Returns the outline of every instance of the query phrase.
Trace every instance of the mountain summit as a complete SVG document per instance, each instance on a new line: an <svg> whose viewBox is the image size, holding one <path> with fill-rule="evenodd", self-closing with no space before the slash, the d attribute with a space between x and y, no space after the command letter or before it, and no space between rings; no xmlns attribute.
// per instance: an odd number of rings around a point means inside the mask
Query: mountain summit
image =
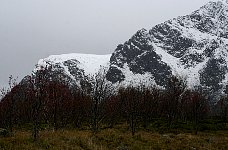
<svg viewBox="0 0 228 150"><path fill-rule="evenodd" d="M114 84L117 83L123 83L130 84L143 81L145 82L150 81L154 84L159 86L166 87L169 79L172 75L177 75L186 78L188 86L192 87L199 86L199 85L205 87L212 92L217 94L221 94L227 91L228 73L228 0L223 0L221 1L212 1L203 6L189 15L177 17L155 26L151 30L142 29L138 31L128 40L124 43L118 45L114 52L110 55L95 57L88 54L89 58L81 60L81 54L69 54L69 59L63 55L57 56L51 56L45 59L39 61L38 66L46 62L53 65L56 70L61 70L65 77L69 78L69 82L77 81L78 79L82 79L82 76L95 73L98 69L95 69L99 64L108 68L107 79ZM93 64L97 64L95 68L92 68ZM105 60L100 62L99 60Z"/></svg>

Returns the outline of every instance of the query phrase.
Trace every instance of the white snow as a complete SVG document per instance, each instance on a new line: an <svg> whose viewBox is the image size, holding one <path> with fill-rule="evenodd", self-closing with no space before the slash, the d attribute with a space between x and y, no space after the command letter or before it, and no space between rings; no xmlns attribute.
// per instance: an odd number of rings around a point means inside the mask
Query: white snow
<svg viewBox="0 0 228 150"><path fill-rule="evenodd" d="M147 87L153 86L157 86L157 85L151 74L147 72L143 74L135 74L131 71L130 70L126 62L123 67L124 68L117 68L122 71L125 76L125 80L118 86L122 87L121 86L125 87L130 86L136 87L141 85L145 85Z"/></svg>
<svg viewBox="0 0 228 150"><path fill-rule="evenodd" d="M227 5L228 4L228 0L210 0L213 2L221 2L225 5Z"/></svg>
<svg viewBox="0 0 228 150"><path fill-rule="evenodd" d="M164 50L153 43L151 43L154 47L155 48L155 52L161 56L163 62L164 62L170 66L172 70L172 74L176 75L187 79L187 82L189 87L193 87L199 84L200 84L199 77L199 72L206 64L209 58L205 58L207 59L201 63L198 64L192 67L188 68L184 68L184 65L181 64L180 59L173 56L169 54Z"/></svg>
<svg viewBox="0 0 228 150"><path fill-rule="evenodd" d="M49 61L51 64L55 64L57 63L61 64L61 67L63 67L66 73L70 76L71 76L69 71L68 70L67 66L64 66L63 63L64 61L71 60L75 60L79 61L78 67L84 70L86 75L93 75L102 67L100 66L104 66L104 67L108 65L111 55L111 54L104 55L86 54L74 53L69 54L53 55L52 55L46 58L38 60L38 66L45 66ZM73 78L73 77L74 76L70 77Z"/></svg>
<svg viewBox="0 0 228 150"><path fill-rule="evenodd" d="M224 28L221 32L225 33L228 28L226 22L228 22L223 20L218 23L218 19L222 13L225 13L225 20L228 18L228 0L212 0L218 2L223 2L224 6L220 13L216 12L211 12L213 6L210 2L199 10L192 13L197 13L203 16L203 17L210 18L213 23L217 24L215 29L213 28L211 32L207 33L201 31L195 27L196 23L189 18L189 16L181 17L165 22L168 25L174 30L178 30L181 34L181 36L193 40L195 45L190 48L186 50L186 55L193 54L199 55L204 53L206 48L210 45L213 40L218 41L218 32L221 27ZM75 60L79 61L78 66L79 68L84 70L86 75L93 75L98 72L101 66L108 67L111 54L105 55L83 54L76 53L72 53L73 54L52 55L44 59L42 59L38 62L38 66L45 66L49 62L54 64L59 63L69 77L74 78L70 73L67 66L64 66L63 62L69 60ZM165 50L160 47L164 47L161 42L160 44L158 39L154 38L150 44L153 46L154 50L157 54L161 56L161 60L168 65L169 65L172 70L173 75L180 76L187 79L188 87L193 87L196 85L200 84L199 73L205 66L210 58L205 57L202 62L193 62L192 66L186 67L180 60L180 58L175 57L170 54ZM126 63L125 63L123 68L121 68L116 65L117 68L122 71L126 78L121 84L126 86L127 85L136 85L141 83L152 84L156 85L156 84L150 73L139 74L135 74L131 71ZM225 65L228 66L228 54L227 49L228 39L220 38L220 40L224 42L224 47L221 47L215 50L214 58L225 57L226 63ZM117 64L123 63L121 62L127 58L120 55L117 59ZM143 32L144 38L149 37L149 33ZM223 83L227 82L228 78L228 72L225 77L226 77ZM138 47L131 42L131 46L139 48ZM146 54L146 50L145 52L138 56L139 57ZM158 32L159 36L163 36L163 35ZM185 25L180 25L179 21ZM196 45L204 45L202 47Z"/></svg>

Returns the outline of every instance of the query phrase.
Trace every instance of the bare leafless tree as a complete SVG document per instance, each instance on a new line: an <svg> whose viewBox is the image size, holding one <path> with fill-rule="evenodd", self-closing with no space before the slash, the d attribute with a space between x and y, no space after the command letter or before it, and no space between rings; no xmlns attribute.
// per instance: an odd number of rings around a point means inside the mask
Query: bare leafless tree
<svg viewBox="0 0 228 150"><path fill-rule="evenodd" d="M167 94L165 100L166 98L164 105L166 105L166 108L165 108L167 112L166 114L168 119L168 126L171 127L171 125L175 119L177 119L178 114L179 112L179 108L181 101L182 98L184 94L187 90L187 85L185 80L179 77L173 76L172 76L169 81L169 83L167 89Z"/></svg>
<svg viewBox="0 0 228 150"><path fill-rule="evenodd" d="M32 109L33 126L33 130L32 134L35 142L36 141L37 141L39 136L40 120L41 114L42 104L45 99L47 95L46 96L45 85L46 87L49 79L48 75L48 71L47 67L42 67L41 65L41 68L34 73L31 77L30 79L30 83L31 87L30 88L31 92L33 92L35 96L33 100Z"/></svg>
<svg viewBox="0 0 228 150"><path fill-rule="evenodd" d="M225 124L227 123L228 111L228 95L224 95L226 96L223 96L219 102L220 104L221 114L220 114L222 119Z"/></svg>
<svg viewBox="0 0 228 150"><path fill-rule="evenodd" d="M104 119L105 115L102 111L105 109L103 108L106 102L113 93L114 90L113 89L112 84L108 81L106 79L107 69L102 67L92 78L92 89L91 93L92 105L92 131L95 132L98 130L99 123Z"/></svg>
<svg viewBox="0 0 228 150"><path fill-rule="evenodd" d="M8 88L3 88L0 93L1 93L1 97L3 98L7 98L8 104L7 109L8 107L7 113L6 111L7 117L7 127L12 134L13 130L13 125L14 115L16 107L15 105L16 99L14 94L12 93L14 93L16 89L14 88L18 85L17 80L17 78L15 78L11 75L10 77L9 75Z"/></svg>

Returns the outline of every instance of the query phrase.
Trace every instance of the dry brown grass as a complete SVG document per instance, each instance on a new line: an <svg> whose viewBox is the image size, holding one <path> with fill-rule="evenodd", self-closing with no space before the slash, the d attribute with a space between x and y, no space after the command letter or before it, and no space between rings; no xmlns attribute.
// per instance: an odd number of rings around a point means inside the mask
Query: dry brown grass
<svg viewBox="0 0 228 150"><path fill-rule="evenodd" d="M212 150L221 149L228 150L228 131L206 132L200 132L196 135L189 133L174 134L172 133L161 134L152 132L138 131L134 137L131 136L130 132L123 128L115 128L113 129L105 129L101 131L94 135L88 130L61 130L53 132L54 131L42 131L40 134L40 140L37 142L33 142L32 138L30 133L26 131L19 131L15 132L14 136L5 138L0 138L0 149L7 150L39 150L43 149L64 150L109 150L115 149L123 150L128 149L157 150L161 149L180 150L189 149L195 150L193 149Z"/></svg>

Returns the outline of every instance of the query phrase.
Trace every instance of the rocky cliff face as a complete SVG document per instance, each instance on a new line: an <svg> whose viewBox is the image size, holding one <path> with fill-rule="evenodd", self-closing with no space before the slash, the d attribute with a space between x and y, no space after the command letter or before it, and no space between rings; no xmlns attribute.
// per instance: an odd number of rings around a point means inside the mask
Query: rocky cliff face
<svg viewBox="0 0 228 150"><path fill-rule="evenodd" d="M55 56L51 56L45 59L40 60L37 68L44 64L52 64L54 71L58 74L62 74L66 81L76 85L87 76L95 74L99 70L100 66L106 66L108 70L106 78L114 84L119 83L128 84L132 84L141 82L145 82L164 87L166 87L169 78L173 75L177 75L187 79L189 87L202 86L206 88L217 95L228 91L227 83L228 81L228 4L225 0L220 1L210 2L204 6L189 15L178 17L157 25L148 31L144 29L138 31L126 42L118 45L114 52L110 55L98 56L100 55L71 54Z"/></svg>
<svg viewBox="0 0 228 150"><path fill-rule="evenodd" d="M118 45L111 57L110 62L110 67L106 78L114 83L119 82L124 82L128 77L125 73L126 70L130 70L134 74L142 74L149 73L156 83L158 85L165 86L169 77L172 75L178 75L187 79L189 86L193 87L199 85L205 86L214 92L222 92L226 89L226 85L228 80L228 70L227 66L228 62L228 5L226 1L219 1L215 2L210 2L196 11L189 15L178 17L157 25L148 31L144 29L140 30L127 41L123 44Z"/></svg>
<svg viewBox="0 0 228 150"><path fill-rule="evenodd" d="M53 78L54 76L57 80L61 80L65 82L70 86L73 87L78 86L76 87L81 87L84 82L90 80L92 76L93 76L98 72L101 67L107 68L109 65L110 55L101 55L87 54L71 53L73 54L52 55L46 58L42 59L39 60L34 71L35 72L43 67L47 67L49 71L49 76ZM25 77L23 81L25 83L29 80Z"/></svg>

